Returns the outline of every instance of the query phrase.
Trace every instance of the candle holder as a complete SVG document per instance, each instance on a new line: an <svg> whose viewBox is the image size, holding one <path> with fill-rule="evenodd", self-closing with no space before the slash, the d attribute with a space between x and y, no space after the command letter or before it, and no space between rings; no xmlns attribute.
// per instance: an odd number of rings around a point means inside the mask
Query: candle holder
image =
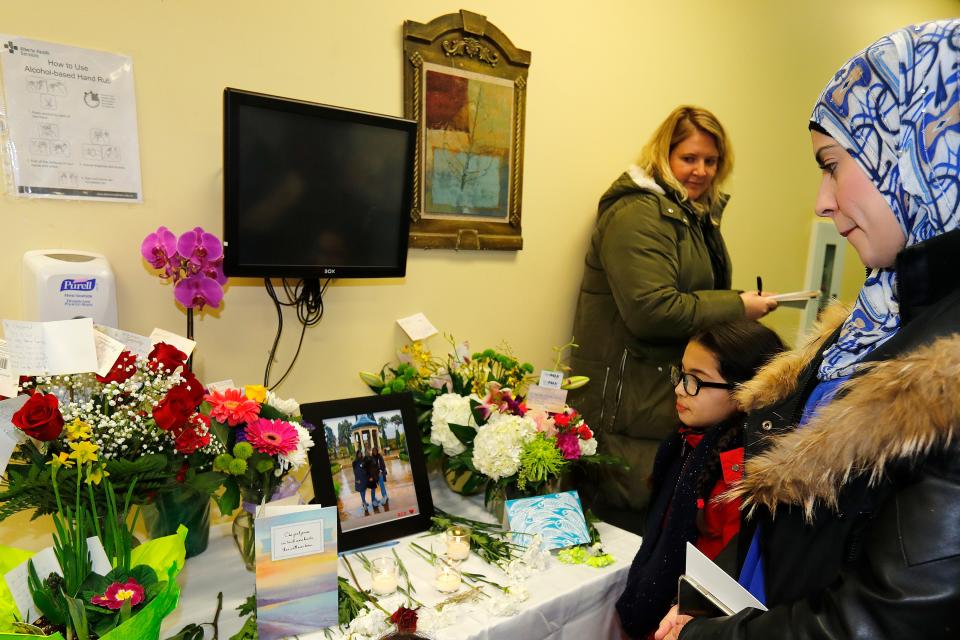
<svg viewBox="0 0 960 640"><path fill-rule="evenodd" d="M383 596L392 594L396 591L398 584L398 565L396 561L393 557L385 556L372 560L370 569L372 586L372 590L375 594Z"/></svg>
<svg viewBox="0 0 960 640"><path fill-rule="evenodd" d="M462 579L460 569L454 565L441 561L436 564L435 588L442 593L453 593L459 590Z"/></svg>
<svg viewBox="0 0 960 640"><path fill-rule="evenodd" d="M469 556L471 544L471 528L461 525L455 525L448 528L445 533L445 556L452 561L459 562L466 560Z"/></svg>

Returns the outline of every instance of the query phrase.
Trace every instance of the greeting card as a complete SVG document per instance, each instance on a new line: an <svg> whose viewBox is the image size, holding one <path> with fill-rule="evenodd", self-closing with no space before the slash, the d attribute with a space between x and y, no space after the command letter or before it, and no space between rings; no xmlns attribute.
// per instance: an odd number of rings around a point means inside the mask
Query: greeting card
<svg viewBox="0 0 960 640"><path fill-rule="evenodd" d="M273 640L312 633L336 625L338 621L337 578L337 507L322 507L314 505L267 507L263 515L255 520L257 623L259 640Z"/></svg>
<svg viewBox="0 0 960 640"><path fill-rule="evenodd" d="M543 539L544 549L559 549L590 542L590 537L579 496L575 490L566 492L511 500L505 502L505 524L514 534L514 542L526 546L532 535L539 534Z"/></svg>

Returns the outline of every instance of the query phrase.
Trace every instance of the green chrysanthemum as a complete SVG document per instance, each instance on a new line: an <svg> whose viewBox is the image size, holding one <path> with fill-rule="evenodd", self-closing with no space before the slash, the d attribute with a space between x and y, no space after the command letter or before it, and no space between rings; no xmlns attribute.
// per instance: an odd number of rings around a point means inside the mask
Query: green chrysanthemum
<svg viewBox="0 0 960 640"><path fill-rule="evenodd" d="M561 452L555 445L553 440L549 439L542 433L538 433L534 438L526 442L520 455L520 468L518 472L518 478L517 485L520 490L524 490L527 484L541 484L551 479L558 477L567 461L563 457Z"/></svg>
<svg viewBox="0 0 960 640"><path fill-rule="evenodd" d="M234 458L229 464L228 469L230 474L235 475L242 475L246 472L247 468L247 461L243 459L239 458Z"/></svg>
<svg viewBox="0 0 960 640"><path fill-rule="evenodd" d="M235 457L241 459L246 460L250 458L254 451L253 446L248 442L239 442L234 445L233 453Z"/></svg>
<svg viewBox="0 0 960 640"><path fill-rule="evenodd" d="M221 453L214 459L213 466L214 471L227 471L230 463L234 458L230 454L226 453Z"/></svg>

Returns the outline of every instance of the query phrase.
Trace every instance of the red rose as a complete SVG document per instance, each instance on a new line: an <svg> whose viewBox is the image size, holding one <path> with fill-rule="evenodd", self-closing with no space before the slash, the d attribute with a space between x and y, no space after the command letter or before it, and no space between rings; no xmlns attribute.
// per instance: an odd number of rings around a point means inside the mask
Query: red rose
<svg viewBox="0 0 960 640"><path fill-rule="evenodd" d="M405 633L416 633L418 616L416 609L409 609L401 605L390 617L390 621L397 626L398 632Z"/></svg>
<svg viewBox="0 0 960 640"><path fill-rule="evenodd" d="M152 413L157 426L163 430L168 431L173 428L182 426L194 411L197 405L193 401L190 391L180 385L170 389L165 397L154 408Z"/></svg>
<svg viewBox="0 0 960 640"><path fill-rule="evenodd" d="M153 367L172 371L186 362L188 356L172 345L162 342L158 342L147 356Z"/></svg>
<svg viewBox="0 0 960 640"><path fill-rule="evenodd" d="M103 384L114 382L121 383L125 381L131 377L135 370L136 360L136 356L125 350L120 355L115 363L106 376L96 376L97 381Z"/></svg>
<svg viewBox="0 0 960 640"><path fill-rule="evenodd" d="M30 397L24 405L12 417L13 424L29 436L42 441L50 441L55 439L61 434L64 424L64 420L59 410L57 397L51 394L36 393Z"/></svg>
<svg viewBox="0 0 960 640"><path fill-rule="evenodd" d="M211 436L209 432L209 419L205 416L198 414L194 414L188 423L176 428L171 432L174 436L174 445L177 452L186 455L192 454L199 449L205 447L211 443Z"/></svg>
<svg viewBox="0 0 960 640"><path fill-rule="evenodd" d="M589 440L594 436L593 432L586 423L581 423L577 428L577 432L581 440Z"/></svg>
<svg viewBox="0 0 960 640"><path fill-rule="evenodd" d="M557 427L565 428L568 427L573 416L569 414L565 413L561 413L557 414L554 414L553 417L554 422Z"/></svg>
<svg viewBox="0 0 960 640"><path fill-rule="evenodd" d="M188 392L194 406L199 406L203 401L205 394L205 388L199 381L192 372L188 370L181 371L181 376L184 380L179 386Z"/></svg>

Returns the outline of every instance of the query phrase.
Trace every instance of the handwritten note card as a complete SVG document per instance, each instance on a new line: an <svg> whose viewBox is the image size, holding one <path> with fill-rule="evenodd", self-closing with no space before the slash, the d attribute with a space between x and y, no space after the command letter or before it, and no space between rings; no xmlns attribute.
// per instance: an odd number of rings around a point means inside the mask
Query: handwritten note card
<svg viewBox="0 0 960 640"><path fill-rule="evenodd" d="M536 385L530 385L526 401L526 407L533 409L542 409L549 412L559 413L564 411L567 391L557 388L553 388Z"/></svg>
<svg viewBox="0 0 960 640"><path fill-rule="evenodd" d="M159 328L155 328L150 335L152 345L162 342L172 345L184 353L188 358L197 344L194 341L179 335Z"/></svg>
<svg viewBox="0 0 960 640"><path fill-rule="evenodd" d="M28 563L32 561L38 577L43 580L53 573L63 576L62 571L52 547L47 547L15 567L4 575L5 580L23 620L32 621L40 615L35 606L28 585ZM110 572L112 567L100 539L95 535L87 539L88 552L93 571L102 576Z"/></svg>
<svg viewBox="0 0 960 640"><path fill-rule="evenodd" d="M28 563L32 561L38 577L42 580L52 573L62 575L62 571L51 546L37 553L29 559L21 563L5 574L4 577L22 620L32 621L40 615L34 604L28 585Z"/></svg>
<svg viewBox="0 0 960 640"><path fill-rule="evenodd" d="M146 357L152 349L152 343L149 337L111 327L100 325L94 325L94 328L98 331L109 336L123 344L125 349L132 354Z"/></svg>
<svg viewBox="0 0 960 640"><path fill-rule="evenodd" d="M19 375L63 375L96 371L98 367L93 325L90 317L70 320L38 322L3 320L4 331L10 356L12 370Z"/></svg>
<svg viewBox="0 0 960 640"><path fill-rule="evenodd" d="M398 319L397 323L404 331L412 341L422 340L438 333L437 329L427 318L423 313L418 313L411 316Z"/></svg>
<svg viewBox="0 0 960 640"><path fill-rule="evenodd" d="M98 367L97 374L101 376L106 376L124 350L124 344L104 333L94 330L95 343Z"/></svg>
<svg viewBox="0 0 960 640"><path fill-rule="evenodd" d="M539 386L542 387L559 389L561 387L563 380L563 373L559 371L542 370L539 379Z"/></svg>
<svg viewBox="0 0 960 640"><path fill-rule="evenodd" d="M0 395L8 397L12 397L17 395L19 378L12 370L10 366L9 352L6 346L6 340L0 340Z"/></svg>
<svg viewBox="0 0 960 640"><path fill-rule="evenodd" d="M12 423L12 417L29 399L29 395L22 395L0 401L0 477L4 473L13 452L17 445L27 440L27 436Z"/></svg>
<svg viewBox="0 0 960 640"><path fill-rule="evenodd" d="M206 385L209 392L223 392L229 389L238 389L232 379L227 379L225 380L208 383Z"/></svg>

